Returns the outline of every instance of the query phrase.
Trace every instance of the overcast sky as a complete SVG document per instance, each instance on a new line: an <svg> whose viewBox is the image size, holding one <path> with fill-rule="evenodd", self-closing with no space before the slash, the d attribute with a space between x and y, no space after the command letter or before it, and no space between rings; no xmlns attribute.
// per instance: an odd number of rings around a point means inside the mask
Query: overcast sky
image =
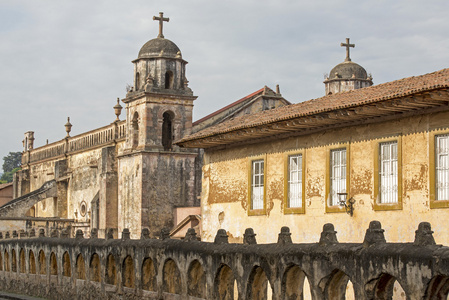
<svg viewBox="0 0 449 300"><path fill-rule="evenodd" d="M418 1L412 0L339 1L267 0L229 0L223 1L201 0L177 0L163 1L141 0L65 1L43 0L0 0L0 159L10 151L21 151L24 131L35 131L35 147L62 139L65 135L64 125L69 115L73 124L72 136L111 123L115 118L113 107L117 97L124 98L126 85L132 83L133 73L132 60L137 58L140 47L158 34L158 23L151 19L162 10L171 22L164 24L164 36L178 45L187 61L187 77L195 94L194 121L267 85L272 88L279 84L284 98L294 103L324 96L323 75L345 59L345 49L339 46L348 36L356 46L351 52L351 58L373 75L374 84L431 72L449 67L449 0Z"/></svg>

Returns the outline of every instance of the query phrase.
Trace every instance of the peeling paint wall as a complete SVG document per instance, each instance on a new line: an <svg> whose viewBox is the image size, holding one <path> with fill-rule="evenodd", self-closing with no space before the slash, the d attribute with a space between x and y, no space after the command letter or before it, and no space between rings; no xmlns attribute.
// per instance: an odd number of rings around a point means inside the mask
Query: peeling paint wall
<svg viewBox="0 0 449 300"><path fill-rule="evenodd" d="M343 242L353 242L361 239L370 220L380 220L388 233L387 240L402 242L413 240L413 233L419 222L431 221L438 236L437 243L449 244L449 237L443 233L449 213L449 208L430 208L429 183L430 166L429 153L434 131L445 132L449 125L449 112L444 112L373 124L324 131L308 135L267 142L232 147L222 150L205 150L204 159L202 197L203 228L202 239L206 241L212 241L218 229L225 228L230 236L230 241L241 242L245 228L252 227L257 233L257 242L268 243L277 241L277 233L283 225L295 229L292 238L294 242L315 242L319 239L322 226L326 223L333 223L338 233L339 240ZM402 205L401 210L374 210L374 178L379 175L374 173L374 166L377 162L375 151L381 141L397 138L401 136L402 154ZM330 150L348 143L349 159L349 186L348 197L353 197L356 201L354 205L355 209L353 218L344 212L326 212L326 177L329 173L326 160ZM305 165L305 214L284 214L284 172L286 155L302 151ZM250 162L252 157L265 157L266 179L265 185L266 199L266 211L264 215L248 216L248 187Z"/></svg>

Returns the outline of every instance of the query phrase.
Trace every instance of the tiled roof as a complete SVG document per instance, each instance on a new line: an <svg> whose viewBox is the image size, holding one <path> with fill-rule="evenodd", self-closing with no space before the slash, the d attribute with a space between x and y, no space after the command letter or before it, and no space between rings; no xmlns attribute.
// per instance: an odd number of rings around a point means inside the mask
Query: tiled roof
<svg viewBox="0 0 449 300"><path fill-rule="evenodd" d="M186 137L177 142L181 144L183 142L197 140L230 132L241 129L249 128L300 117L307 116L329 111L354 107L361 106L386 100L404 97L411 95L442 88L449 88L449 69L442 69L442 70L419 76L415 76L360 89L326 96L319 98L266 111L259 113L236 118L213 126Z"/></svg>
<svg viewBox="0 0 449 300"><path fill-rule="evenodd" d="M0 190L8 187L13 185L13 183L12 182L8 183L0 184Z"/></svg>
<svg viewBox="0 0 449 300"><path fill-rule="evenodd" d="M213 117L213 116L217 115L222 112L249 99L256 95L261 94L263 93L264 89L265 88L262 88L258 90L234 102L210 114L194 122L193 123L192 125L194 126L204 121Z"/></svg>

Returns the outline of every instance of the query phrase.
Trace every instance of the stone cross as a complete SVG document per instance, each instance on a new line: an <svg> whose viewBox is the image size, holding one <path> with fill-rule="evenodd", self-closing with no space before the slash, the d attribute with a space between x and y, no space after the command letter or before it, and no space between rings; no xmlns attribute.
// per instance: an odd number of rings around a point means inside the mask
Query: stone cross
<svg viewBox="0 0 449 300"><path fill-rule="evenodd" d="M346 47L346 57L345 61L351 61L350 56L350 49L349 49L350 47L354 48L355 46L355 44L350 44L350 38L346 38L346 43L341 43L341 47Z"/></svg>
<svg viewBox="0 0 449 300"><path fill-rule="evenodd" d="M158 38L164 38L163 31L163 23L164 21L169 22L169 18L164 18L163 15L164 14L163 12L159 12L159 17L153 16L153 20L158 20L159 22L159 33Z"/></svg>

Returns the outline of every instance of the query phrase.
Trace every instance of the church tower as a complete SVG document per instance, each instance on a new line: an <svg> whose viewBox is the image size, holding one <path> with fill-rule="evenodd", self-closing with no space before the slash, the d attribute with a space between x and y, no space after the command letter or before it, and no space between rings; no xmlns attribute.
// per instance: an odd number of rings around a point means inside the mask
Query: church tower
<svg viewBox="0 0 449 300"><path fill-rule="evenodd" d="M350 38L346 38L346 43L341 43L341 47L346 47L346 57L345 61L339 64L333 68L330 72L329 76L324 80L325 87L325 91L326 95L328 95L343 92L357 89L365 87L372 86L373 84L371 75L367 75L366 70L361 66L356 63L352 62L350 56L350 47L354 48L356 44L350 44L349 39Z"/></svg>
<svg viewBox="0 0 449 300"><path fill-rule="evenodd" d="M119 153L118 231L129 228L134 237L139 237L142 227L148 227L153 236L159 233L162 228L173 228L173 207L199 206L195 189L195 160L198 152L188 149L182 149L172 143L191 133L193 101L197 98L189 87L186 72L187 61L183 60L181 52L177 45L163 36L163 22L168 22L170 18L164 18L162 11L159 16L152 19L159 21L159 36L143 45L134 61L134 84L122 101L126 104L126 143Z"/></svg>

